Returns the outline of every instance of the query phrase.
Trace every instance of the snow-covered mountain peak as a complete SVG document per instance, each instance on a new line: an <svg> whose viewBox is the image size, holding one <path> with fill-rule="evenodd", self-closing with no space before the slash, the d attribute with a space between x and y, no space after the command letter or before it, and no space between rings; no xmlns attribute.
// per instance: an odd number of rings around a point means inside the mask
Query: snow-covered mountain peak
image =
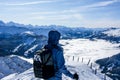
<svg viewBox="0 0 120 80"><path fill-rule="evenodd" d="M12 21L11 21L7 23L6 22L6 26L15 26L20 27L24 27L26 25L22 24L16 23Z"/></svg>
<svg viewBox="0 0 120 80"><path fill-rule="evenodd" d="M0 26L2 26L6 24L4 22L0 20Z"/></svg>
<svg viewBox="0 0 120 80"><path fill-rule="evenodd" d="M34 36L36 34L34 32L30 31L26 31L20 34L25 34Z"/></svg>
<svg viewBox="0 0 120 80"><path fill-rule="evenodd" d="M103 33L108 35L109 36L120 37L120 29L114 29L116 30L111 30L103 32Z"/></svg>

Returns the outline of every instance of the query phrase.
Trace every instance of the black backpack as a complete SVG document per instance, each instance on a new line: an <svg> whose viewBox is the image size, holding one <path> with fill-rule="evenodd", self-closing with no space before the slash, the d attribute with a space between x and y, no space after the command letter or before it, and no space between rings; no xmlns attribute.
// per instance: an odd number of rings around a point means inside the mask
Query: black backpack
<svg viewBox="0 0 120 80"><path fill-rule="evenodd" d="M36 52L36 54L34 56L33 63L34 73L35 77L40 78L47 79L53 77L55 73L54 69L54 65L52 55L52 50L46 49L44 48Z"/></svg>

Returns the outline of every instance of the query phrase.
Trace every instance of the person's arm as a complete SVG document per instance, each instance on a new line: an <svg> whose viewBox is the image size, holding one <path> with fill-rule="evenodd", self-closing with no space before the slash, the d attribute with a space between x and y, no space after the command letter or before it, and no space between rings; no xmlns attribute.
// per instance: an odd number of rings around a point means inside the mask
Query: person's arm
<svg viewBox="0 0 120 80"><path fill-rule="evenodd" d="M56 62L57 62L57 66L58 70L55 74L55 76L59 77L59 75L63 73L67 76L71 77L72 79L74 76L74 75L68 71L65 65L65 60L63 55L63 51L58 51L56 59L57 59Z"/></svg>

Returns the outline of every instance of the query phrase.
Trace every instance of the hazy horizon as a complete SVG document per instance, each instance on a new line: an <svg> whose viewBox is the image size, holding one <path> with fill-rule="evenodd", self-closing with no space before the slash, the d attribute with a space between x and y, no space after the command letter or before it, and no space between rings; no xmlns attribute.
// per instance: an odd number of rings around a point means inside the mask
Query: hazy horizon
<svg viewBox="0 0 120 80"><path fill-rule="evenodd" d="M75 0L77 1L73 0L22 0L18 1L14 0L10 0L4 1L6 0L1 0L0 5L0 20L4 21L5 22L14 21L12 22L28 25L28 24L35 25L40 25L38 26L45 25L60 25L70 27L86 27L93 28L110 27L119 27L120 29L120 15L119 17L120 11L119 12L120 4L120 0Z"/></svg>

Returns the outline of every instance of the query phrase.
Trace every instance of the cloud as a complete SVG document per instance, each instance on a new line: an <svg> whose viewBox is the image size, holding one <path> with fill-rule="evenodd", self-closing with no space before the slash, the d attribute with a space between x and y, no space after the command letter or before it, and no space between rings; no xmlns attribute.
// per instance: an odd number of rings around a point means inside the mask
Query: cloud
<svg viewBox="0 0 120 80"><path fill-rule="evenodd" d="M104 7L112 4L118 2L118 0L112 0L108 1L98 2L90 5L84 6L82 7L87 8L91 8L100 7Z"/></svg>
<svg viewBox="0 0 120 80"><path fill-rule="evenodd" d="M62 10L60 11L46 11L38 12L34 12L28 13L31 15L56 15L67 14L71 14L75 12L72 10Z"/></svg>
<svg viewBox="0 0 120 80"><path fill-rule="evenodd" d="M75 7L70 8L72 9L64 10L65 12L69 12L73 13L85 11L95 8L106 7L117 2L120 2L120 0L111 0L107 1L104 1L98 2L91 4L81 6Z"/></svg>
<svg viewBox="0 0 120 80"><path fill-rule="evenodd" d="M52 1L48 0L50 1L46 0L48 1L38 1L30 2L18 3L5 3L5 5L12 6L19 6L30 5L34 5L38 4L47 3L55 2L55 0Z"/></svg>
<svg viewBox="0 0 120 80"><path fill-rule="evenodd" d="M116 2L120 2L117 0L111 0L107 1L104 1L91 4L77 7L72 7L69 9L64 9L60 11L53 11L39 12L32 12L29 14L36 15L52 15L52 14L56 15L60 14L58 15L63 14L69 14L67 13L71 14L75 14L83 11L87 11L88 9L93 8L105 7L110 5Z"/></svg>
<svg viewBox="0 0 120 80"><path fill-rule="evenodd" d="M74 14L68 14L54 15L46 15L48 16L44 15L40 16L41 15L35 15L32 17L30 18L33 19L46 20L58 20L56 21L63 20L72 20L72 19L76 20L80 20L84 17L80 14L76 14L78 13Z"/></svg>
<svg viewBox="0 0 120 80"><path fill-rule="evenodd" d="M57 14L62 12L52 11L43 11L41 12L32 12L29 14L34 15L44 15L53 14Z"/></svg>

